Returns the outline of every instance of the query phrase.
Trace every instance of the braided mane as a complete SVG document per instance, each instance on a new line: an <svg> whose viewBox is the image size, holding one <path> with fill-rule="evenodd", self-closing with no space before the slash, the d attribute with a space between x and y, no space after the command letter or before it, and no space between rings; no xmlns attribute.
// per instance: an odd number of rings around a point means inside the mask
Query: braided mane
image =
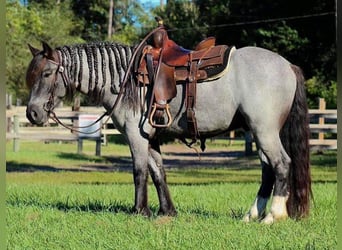
<svg viewBox="0 0 342 250"><path fill-rule="evenodd" d="M110 42L94 42L96 43L79 44L68 46L57 47L56 50L60 52L61 56L61 62L64 67L68 69L67 72L69 78L71 82L77 82L79 87L83 81L85 66L89 72L88 90L88 95L94 103L98 104L103 100L105 85L110 83L112 94L118 94L119 91L117 86L122 83L125 74L134 49L133 47ZM124 101L128 103L130 107L135 109L138 105L138 88L133 76L131 73L129 80L125 86L124 94L123 97Z"/></svg>

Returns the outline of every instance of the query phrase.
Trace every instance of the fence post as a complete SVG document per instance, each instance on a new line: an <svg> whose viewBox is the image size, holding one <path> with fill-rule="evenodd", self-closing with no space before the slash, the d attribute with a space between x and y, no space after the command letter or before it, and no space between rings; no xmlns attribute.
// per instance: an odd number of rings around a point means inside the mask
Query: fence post
<svg viewBox="0 0 342 250"><path fill-rule="evenodd" d="M6 108L8 109L12 109L12 95L7 93L6 94Z"/></svg>
<svg viewBox="0 0 342 250"><path fill-rule="evenodd" d="M319 110L321 111L326 109L326 103L324 98L319 98ZM324 132L319 132L318 137L318 138L320 141L324 140ZM325 121L325 118L321 116L319 118L319 125L324 125Z"/></svg>
<svg viewBox="0 0 342 250"><path fill-rule="evenodd" d="M13 146L13 150L14 152L18 152L19 150L19 117L16 115L15 114L13 118L14 126L14 133Z"/></svg>
<svg viewBox="0 0 342 250"><path fill-rule="evenodd" d="M82 154L83 148L83 139L79 137L78 136L78 141L77 139L78 143L77 152L78 154Z"/></svg>
<svg viewBox="0 0 342 250"><path fill-rule="evenodd" d="M233 145L233 141L235 138L235 130L231 130L233 131L230 131L229 136L229 146Z"/></svg>
<svg viewBox="0 0 342 250"><path fill-rule="evenodd" d="M101 137L100 137L96 139L96 156L101 156Z"/></svg>
<svg viewBox="0 0 342 250"><path fill-rule="evenodd" d="M7 133L11 133L13 128L12 120L11 117L7 117L6 119L7 119L6 123L7 127L6 125L6 131Z"/></svg>

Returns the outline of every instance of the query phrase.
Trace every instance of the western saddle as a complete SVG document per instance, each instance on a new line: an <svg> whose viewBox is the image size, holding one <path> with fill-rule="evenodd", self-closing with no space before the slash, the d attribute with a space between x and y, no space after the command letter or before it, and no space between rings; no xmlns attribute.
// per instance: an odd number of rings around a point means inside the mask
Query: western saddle
<svg viewBox="0 0 342 250"><path fill-rule="evenodd" d="M172 122L172 118L169 109L169 103L177 94L176 84L185 84L185 96L186 114L189 133L192 139L190 145L196 141L199 136L195 114L196 98L196 87L197 83L216 79L223 75L227 67L230 49L227 45L215 45L215 38L211 37L207 38L199 43L194 50L188 50L178 45L172 40L168 38L167 32L163 24L162 20L157 20L160 28L153 34L152 43L147 45L143 48L142 53L136 74L139 82L142 86L150 85L153 87L148 113L148 118L151 125L157 128L165 128L170 126ZM165 113L167 118L165 121Z"/></svg>

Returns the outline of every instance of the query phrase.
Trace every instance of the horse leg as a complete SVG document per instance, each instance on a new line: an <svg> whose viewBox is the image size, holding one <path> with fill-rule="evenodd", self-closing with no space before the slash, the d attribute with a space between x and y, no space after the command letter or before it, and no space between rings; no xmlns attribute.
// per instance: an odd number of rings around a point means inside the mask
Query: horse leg
<svg viewBox="0 0 342 250"><path fill-rule="evenodd" d="M134 212L135 212L144 216L151 217L152 213L148 206L148 188L147 184L148 176L147 162L139 162L138 164L139 159L135 160L134 161L133 174L134 178L135 190L135 199Z"/></svg>
<svg viewBox="0 0 342 250"><path fill-rule="evenodd" d="M271 160L275 175L275 181L273 193L273 197L271 206L270 211L267 215L262 222L266 224L270 224L275 221L288 218L287 206L286 204L289 196L288 187L288 180L291 160L280 142L280 152L277 156L273 156L272 160ZM272 157L272 154L269 154L269 158Z"/></svg>
<svg viewBox="0 0 342 250"><path fill-rule="evenodd" d="M262 165L262 182L256 198L250 210L244 218L246 222L256 219L260 219L264 218L262 221L263 223L270 224L277 220L288 218L286 203L288 196L288 179L290 163L291 161L284 149L280 139L278 130L264 124L264 126L254 127L254 134L259 150L259 155ZM269 213L264 217L267 202L273 189L273 197L271 207Z"/></svg>
<svg viewBox="0 0 342 250"><path fill-rule="evenodd" d="M278 133L273 133L269 131L258 135L257 139L259 146L262 151L268 162L272 168L275 177L272 203L271 206L270 211L262 221L263 223L270 224L277 220L286 219L288 216L286 204L288 197L288 181L289 171L291 160L284 149L280 139ZM268 192L271 190L270 186L264 189Z"/></svg>
<svg viewBox="0 0 342 250"><path fill-rule="evenodd" d="M150 217L152 215L151 211L148 206L148 187L147 183L148 179L148 140L145 139L138 134L135 133L135 130L128 130L127 136L133 161L133 174L135 189L135 197L134 212L140 214L144 216Z"/></svg>
<svg viewBox="0 0 342 250"><path fill-rule="evenodd" d="M149 146L149 157L148 164L151 176L157 191L159 200L160 208L158 213L159 215L174 216L177 214L176 210L171 199L170 193L167 184L166 180L166 176L161 155L159 143L157 139L151 139Z"/></svg>
<svg viewBox="0 0 342 250"><path fill-rule="evenodd" d="M267 158L262 151L263 150L259 150L259 156L261 161L262 167L262 182L256 198L251 208L247 214L245 216L243 220L246 222L250 222L252 220L257 220L265 217L266 207L268 201L272 192L275 179L275 177L274 172L272 168L269 164Z"/></svg>

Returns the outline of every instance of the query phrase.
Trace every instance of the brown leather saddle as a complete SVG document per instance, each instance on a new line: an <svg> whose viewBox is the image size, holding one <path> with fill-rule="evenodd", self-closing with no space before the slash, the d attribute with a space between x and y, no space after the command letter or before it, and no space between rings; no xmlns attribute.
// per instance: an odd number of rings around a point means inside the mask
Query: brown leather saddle
<svg viewBox="0 0 342 250"><path fill-rule="evenodd" d="M230 50L229 46L223 45L215 45L215 37L210 37L204 40L197 45L194 50L188 50L178 45L173 41L169 39L165 27L153 34L153 40L151 45L146 45L143 49L138 68L136 73L139 83L144 86L148 85L152 85L153 87L148 114L150 124L154 127L159 128L165 128L171 125L172 119L169 109L169 103L177 94L176 84L185 84L186 90L185 100L186 112L189 134L193 140L199 137L194 109L196 104L196 87L197 83L218 78L227 66Z"/></svg>

